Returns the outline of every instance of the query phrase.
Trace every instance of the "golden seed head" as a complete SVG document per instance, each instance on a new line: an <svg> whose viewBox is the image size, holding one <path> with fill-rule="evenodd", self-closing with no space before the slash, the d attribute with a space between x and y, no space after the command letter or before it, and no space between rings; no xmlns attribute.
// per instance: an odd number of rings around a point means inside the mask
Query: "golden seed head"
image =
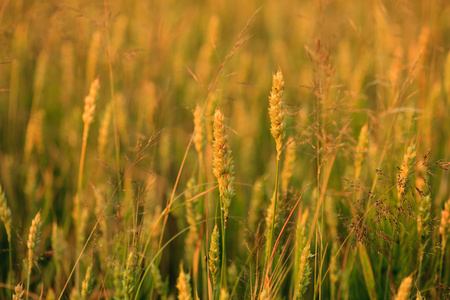
<svg viewBox="0 0 450 300"><path fill-rule="evenodd" d="M405 196L408 187L410 171L412 168L416 155L416 150L415 145L412 145L407 148L406 154L405 152L404 156L402 166L398 175L397 185L398 195L399 199L400 199Z"/></svg>
<svg viewBox="0 0 450 300"><path fill-rule="evenodd" d="M31 225L27 243L28 251L28 269L30 272L32 264L37 247L40 240L41 228L41 218L40 213L39 211L33 220Z"/></svg>
<svg viewBox="0 0 450 300"><path fill-rule="evenodd" d="M271 133L276 142L277 156L278 160L281 152L283 141L285 137L285 115L283 107L283 103L282 98L284 90L284 81L282 73L280 68L277 73L273 75L273 83L269 98L269 114L271 122Z"/></svg>
<svg viewBox="0 0 450 300"><path fill-rule="evenodd" d="M85 101L84 112L82 117L83 121L87 126L91 124L93 120L93 117L95 109L95 102L98 92L100 86L99 84L99 80L97 77L91 84L89 94L86 96Z"/></svg>
<svg viewBox="0 0 450 300"><path fill-rule="evenodd" d="M204 119L202 116L202 111L199 105L197 105L194 112L194 135L193 139L195 147L198 153L199 153L203 152L206 141L205 130L206 132Z"/></svg>
<svg viewBox="0 0 450 300"><path fill-rule="evenodd" d="M11 238L11 225L12 223L11 212L7 204L5 195L2 189L1 184L0 187L0 219L3 223L5 227L9 241Z"/></svg>
<svg viewBox="0 0 450 300"><path fill-rule="evenodd" d="M409 299L412 283L412 275L410 275L410 276L403 279L399 288L398 293L395 298L395 300L404 300Z"/></svg>
<svg viewBox="0 0 450 300"><path fill-rule="evenodd" d="M126 299L131 299L133 295L133 293L135 282L135 274L136 260L136 256L135 251L131 250L129 253L126 263L125 269L123 273L122 283L123 287L124 297Z"/></svg>
<svg viewBox="0 0 450 300"><path fill-rule="evenodd" d="M368 124L365 124L361 129L356 150L355 169L355 178L358 179L360 174L361 168L362 163L365 157L368 150Z"/></svg>
<svg viewBox="0 0 450 300"><path fill-rule="evenodd" d="M23 288L23 283L19 283L15 288L15 294L13 296L13 300L22 300L23 298L24 292L25 292Z"/></svg>
<svg viewBox="0 0 450 300"><path fill-rule="evenodd" d="M185 273L184 272L182 264L180 266L180 272L179 277L178 277L176 286L178 290L178 299L181 300L192 300L191 290L190 281L190 275Z"/></svg>
<svg viewBox="0 0 450 300"><path fill-rule="evenodd" d="M214 130L213 137L214 135L213 148L213 173L218 181L220 194L222 201L222 208L224 212L224 217L227 218L228 212L232 197L234 196L234 165L232 156L232 152L229 146L228 137L226 131L226 127L224 123L224 116L220 110L216 109L214 116Z"/></svg>
<svg viewBox="0 0 450 300"><path fill-rule="evenodd" d="M89 265L86 271L85 277L82 283L81 295L82 299L86 299L87 296L92 292L94 285L94 276L92 268L92 265Z"/></svg>

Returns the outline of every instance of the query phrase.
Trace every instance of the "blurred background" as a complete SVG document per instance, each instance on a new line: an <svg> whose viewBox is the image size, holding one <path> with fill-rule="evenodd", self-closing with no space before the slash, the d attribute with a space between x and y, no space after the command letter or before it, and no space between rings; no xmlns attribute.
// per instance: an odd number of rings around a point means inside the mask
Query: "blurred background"
<svg viewBox="0 0 450 300"><path fill-rule="evenodd" d="M26 241L31 221L39 210L42 218L42 234L31 285L35 295L61 292L76 258L75 244L80 235L74 220L75 199L78 194L81 207L88 211L81 241L85 242L99 219L103 230L93 234L82 258L82 270L93 261L95 274L106 274L117 261L125 263L126 255L138 233L146 230L173 196L181 198L175 204L182 203L188 180L204 168L203 189L213 188L215 180L211 168L212 116L217 106L225 115L235 167L236 195L231 205L228 240L230 264L239 272L249 253L256 230L249 220L263 220L275 184L276 152L267 109L273 73L282 69L285 82L286 133L295 149L294 167L287 187L294 196L310 183L301 204L313 213L320 194L334 203L325 207L321 245L334 241L341 245L351 230L344 225L347 219L368 211L370 195L384 195L388 202L398 194L395 185L407 148L414 144L417 159L422 159L429 149L430 172L426 178L427 194L431 195L431 228L433 249L428 250L427 274L420 287L433 288L438 260L440 213L449 197L449 178L437 160L449 160L450 138L450 3L443 0L347 1L254 1L219 0L187 1L53 1L3 0L0 4L0 180L12 216L12 251L5 230L0 228L1 282L9 282L8 251L12 252L14 286L23 280L22 264L27 252ZM395 227L385 220L380 223L368 219L367 226L392 237L389 241L373 234L369 251L374 270L378 299L393 294L402 279L415 271L418 253L402 255L407 247L417 248L418 237L405 242L388 231ZM160 267L163 278L169 278L168 293L174 296L180 261L188 261L183 250L184 240L182 236L168 244L161 257ZM90 85L98 77L100 84L93 121L89 130L81 191L77 186L84 127L82 116ZM340 276L334 298L361 299L369 297L366 289L360 288L362 269L355 266L346 281ZM202 163L190 141L194 128L193 113L197 105L202 108L207 140ZM187 227L185 206L170 213L165 231L165 242ZM359 132L366 123L369 133L366 157L355 179ZM66 245L59 262L51 232L60 227ZM98 275L94 298L110 295L112 283L100 284ZM407 196L411 203L411 211L418 211L420 205L412 183ZM408 232L417 225L413 219L399 220L398 230ZM346 241L338 261L343 269L352 246ZM244 279L235 294L242 298L250 296ZM443 284L449 287L449 262L444 260ZM323 298L328 299L335 282L323 283ZM140 255L152 258L158 248L157 237L151 249ZM326 272L330 253L320 249L316 257L323 257ZM256 191L262 191L260 206L251 208ZM287 285L279 291L279 299L290 299ZM209 198L212 212L217 191L211 191ZM289 212L295 201L286 201L282 209ZM210 220L204 232L210 235L214 223ZM387 253L397 258L392 262L381 258ZM311 288L306 295L310 298L318 292ZM329 215L337 224L326 224ZM435 291L428 294L432 298L440 293ZM143 288L148 294L152 287Z"/></svg>

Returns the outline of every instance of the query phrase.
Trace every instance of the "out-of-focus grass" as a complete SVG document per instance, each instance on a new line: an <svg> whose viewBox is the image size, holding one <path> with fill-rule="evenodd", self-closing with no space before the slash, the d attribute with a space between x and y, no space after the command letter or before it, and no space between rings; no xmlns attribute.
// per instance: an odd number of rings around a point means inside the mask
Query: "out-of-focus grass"
<svg viewBox="0 0 450 300"><path fill-rule="evenodd" d="M30 285L30 297L78 298L92 287L90 298L132 298L139 299L176 297L181 264L192 290L201 298L268 298L291 299L304 291L303 298L383 299L410 292L400 283L413 275L410 294L433 298L448 296L450 289L450 250L445 246L448 235L448 216L443 209L450 196L448 169L450 142L450 38L449 4L445 1L198 1L2 1L0 7L0 183L7 203L0 209L0 283L0 298L11 298L14 287L21 282ZM220 223L219 189L212 171L212 122L216 106L224 113L234 165L235 186L224 240L218 249L227 249L221 283L213 287L207 259L214 225ZM273 73L282 69L285 83L283 102L286 115L286 136L291 138L281 152L280 174L288 147L296 150L291 177L282 176L277 207L278 227L274 228L272 267L267 267L268 257L264 252L268 230L265 219L275 187L277 163L275 143L271 135L268 108ZM93 123L89 128L81 187L78 183L83 131L83 102L95 77L100 81ZM27 239L31 222L39 211L42 220L41 233L30 278L27 282ZM194 130L193 111L198 104L205 124L205 147L199 156L190 140ZM11 237L6 229L8 208L12 216ZM404 163L408 148L416 150L416 157ZM361 128L367 124L367 141L359 141ZM92 271L94 280L82 284L87 269ZM301 281L302 267L309 266L312 273ZM355 177L355 159L361 168Z"/></svg>

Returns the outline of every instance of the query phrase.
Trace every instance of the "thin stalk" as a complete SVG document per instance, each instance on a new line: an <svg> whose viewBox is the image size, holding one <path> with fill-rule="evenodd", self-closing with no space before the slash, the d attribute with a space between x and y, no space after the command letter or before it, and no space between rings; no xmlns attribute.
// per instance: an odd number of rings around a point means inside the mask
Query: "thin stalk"
<svg viewBox="0 0 450 300"><path fill-rule="evenodd" d="M226 235L224 234L226 233L225 224L224 212L221 209L221 213L222 233L222 258L221 277L221 288L227 288L226 259L226 250L225 239ZM222 202L222 196L221 198L221 204ZM221 290L220 288L219 291Z"/></svg>
<svg viewBox="0 0 450 300"><path fill-rule="evenodd" d="M268 238L267 242L268 242L266 250L266 262L267 264L271 256L271 252L273 239L274 230L275 226L276 212L278 195L279 175L279 170L280 160L278 155L277 157L276 178L274 194L273 210L273 214L272 218L271 227L269 231ZM267 276L269 272L269 267L266 272ZM271 264L270 262L268 266L272 265Z"/></svg>
<svg viewBox="0 0 450 300"><path fill-rule="evenodd" d="M12 260L12 246L10 234L8 234L8 242L9 250L8 248L9 256L9 274L10 272L9 280L9 284L12 285L13 285L13 277ZM12 297L12 291L10 296Z"/></svg>
<svg viewBox="0 0 450 300"><path fill-rule="evenodd" d="M75 202L76 222L79 222L81 214L80 209L80 207L82 184L84 165L86 150L87 140L89 128L89 127L90 126L85 124L84 127L82 145L80 159L77 190L77 195L76 197L78 198ZM80 275L79 270L79 266L77 265L75 273L75 280L77 289L79 289L80 282L79 281L79 277ZM78 253L81 247L77 238L76 247L76 253Z"/></svg>
<svg viewBox="0 0 450 300"><path fill-rule="evenodd" d="M28 265L27 280L26 296L26 300L30 299L29 298L29 293L30 281L31 269L30 264L31 266L31 262L28 262L29 266Z"/></svg>
<svg viewBox="0 0 450 300"><path fill-rule="evenodd" d="M201 273L202 278L203 286L202 284L203 292L203 299L207 299L208 292L208 288L209 280L208 282L209 274L209 269L205 261L206 260L201 260L202 274ZM205 176L204 166L203 159L203 152L198 152L199 162L199 178L198 182L200 186L200 191L202 194L205 190L205 186L202 184L206 181ZM209 252L208 246L209 244L208 239L209 233L208 228L208 224L206 221L201 225L205 227L204 228L206 233L205 236L205 247L201 249L202 256L200 257L205 257ZM206 194L205 196L206 205L201 199L199 203L200 208L199 209L203 215L205 207L206 206L206 218L208 217L208 204Z"/></svg>

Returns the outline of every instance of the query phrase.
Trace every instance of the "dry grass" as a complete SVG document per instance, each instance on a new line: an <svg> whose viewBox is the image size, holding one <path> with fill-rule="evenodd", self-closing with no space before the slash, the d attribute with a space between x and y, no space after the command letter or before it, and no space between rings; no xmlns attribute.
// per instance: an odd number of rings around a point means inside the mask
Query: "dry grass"
<svg viewBox="0 0 450 300"><path fill-rule="evenodd" d="M449 205L450 129L450 73L449 4L444 0L428 1L254 1L207 0L201 3L173 1L99 1L83 2L65 1L4 1L0 6L0 179L0 298L163 299L352 299L447 299L450 291Z"/></svg>

